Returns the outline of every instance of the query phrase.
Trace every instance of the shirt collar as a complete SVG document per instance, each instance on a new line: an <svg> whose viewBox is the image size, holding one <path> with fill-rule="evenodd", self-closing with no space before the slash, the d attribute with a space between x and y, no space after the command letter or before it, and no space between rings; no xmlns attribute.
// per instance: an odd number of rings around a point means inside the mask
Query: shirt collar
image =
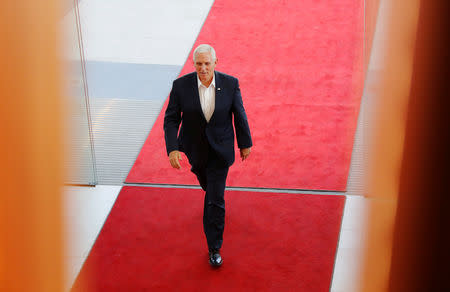
<svg viewBox="0 0 450 292"><path fill-rule="evenodd" d="M214 71L213 78L213 79L210 85L210 88L212 85L215 89L216 86L215 81L215 73ZM200 88L200 86L202 86L206 88L207 87L203 85L200 80L197 74L198 87Z"/></svg>

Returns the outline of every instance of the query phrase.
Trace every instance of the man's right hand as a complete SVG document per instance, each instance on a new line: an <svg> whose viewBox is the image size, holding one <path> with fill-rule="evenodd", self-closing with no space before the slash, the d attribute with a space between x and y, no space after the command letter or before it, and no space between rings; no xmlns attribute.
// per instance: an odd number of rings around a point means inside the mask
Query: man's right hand
<svg viewBox="0 0 450 292"><path fill-rule="evenodd" d="M182 160L180 152L178 150L174 150L169 153L169 157L170 163L173 168L179 169L181 168L180 161L181 160Z"/></svg>

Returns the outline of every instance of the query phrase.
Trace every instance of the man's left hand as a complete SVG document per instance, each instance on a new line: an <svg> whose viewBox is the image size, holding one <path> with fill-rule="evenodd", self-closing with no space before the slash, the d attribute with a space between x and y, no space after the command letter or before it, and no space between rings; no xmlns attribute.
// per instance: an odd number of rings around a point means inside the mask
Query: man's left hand
<svg viewBox="0 0 450 292"><path fill-rule="evenodd" d="M248 158L248 155L249 157L251 151L251 147L249 148L244 148L240 149L240 156L242 160L243 161Z"/></svg>

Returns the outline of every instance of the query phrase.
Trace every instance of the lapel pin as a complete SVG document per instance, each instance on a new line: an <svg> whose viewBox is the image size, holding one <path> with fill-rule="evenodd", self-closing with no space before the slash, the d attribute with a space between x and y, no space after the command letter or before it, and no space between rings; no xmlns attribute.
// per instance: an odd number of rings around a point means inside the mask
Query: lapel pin
<svg viewBox="0 0 450 292"><path fill-rule="evenodd" d="M216 89L219 91L222 89L220 88Z"/></svg>

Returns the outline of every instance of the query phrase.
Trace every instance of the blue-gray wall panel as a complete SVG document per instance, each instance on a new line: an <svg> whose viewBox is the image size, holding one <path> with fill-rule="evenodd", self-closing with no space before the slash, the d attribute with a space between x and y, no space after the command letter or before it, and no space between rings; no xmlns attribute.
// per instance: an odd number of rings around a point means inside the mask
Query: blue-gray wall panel
<svg viewBox="0 0 450 292"><path fill-rule="evenodd" d="M173 81L177 78L182 67L174 65L142 64L126 63L119 63L95 61L86 61L86 70L89 92L89 96L94 98L99 97L135 99L140 99L165 100L169 94Z"/></svg>

